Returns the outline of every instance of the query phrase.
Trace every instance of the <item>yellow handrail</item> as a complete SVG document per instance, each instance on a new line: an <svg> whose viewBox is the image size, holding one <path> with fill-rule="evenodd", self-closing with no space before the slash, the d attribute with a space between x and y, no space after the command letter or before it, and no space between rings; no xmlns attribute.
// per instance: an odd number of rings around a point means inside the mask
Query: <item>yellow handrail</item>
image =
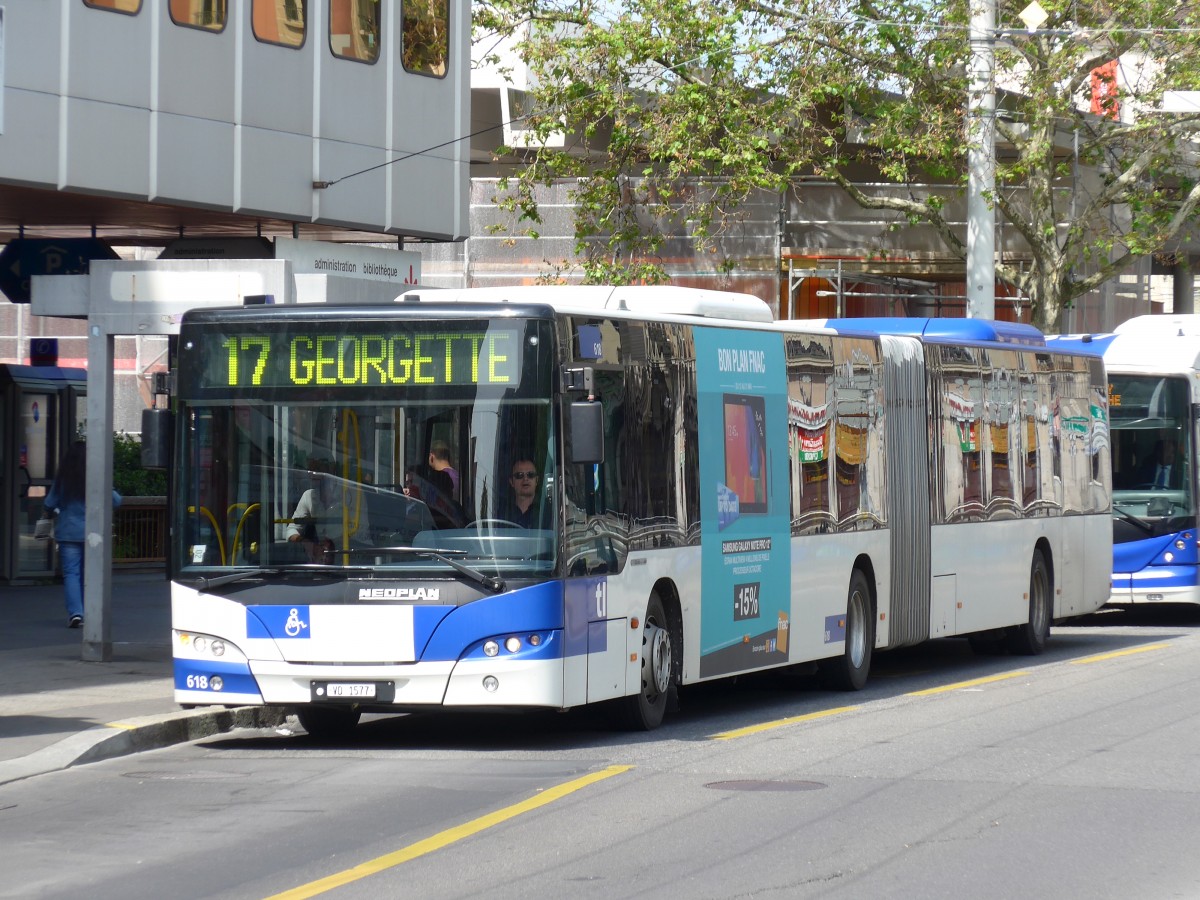
<svg viewBox="0 0 1200 900"><path fill-rule="evenodd" d="M226 556L224 544L219 525L210 510L201 505L200 512L207 517L211 524L217 541L220 555L220 563L223 567L226 563ZM189 514L196 512L196 507L189 505L188 510Z"/></svg>
<svg viewBox="0 0 1200 900"><path fill-rule="evenodd" d="M357 414L351 409L343 409L343 425L339 433L342 454L343 524L343 535L356 535L359 529L363 499L361 484L361 447ZM353 489L354 499L353 519L350 518L350 506L346 501L346 493ZM354 455L350 455L349 439L352 433L354 441ZM352 478L350 468L352 458L357 470Z"/></svg>
<svg viewBox="0 0 1200 900"><path fill-rule="evenodd" d="M248 505L240 518L235 533L230 556L231 562L236 562L240 537L246 521L250 514L261 508L261 504L256 502Z"/></svg>

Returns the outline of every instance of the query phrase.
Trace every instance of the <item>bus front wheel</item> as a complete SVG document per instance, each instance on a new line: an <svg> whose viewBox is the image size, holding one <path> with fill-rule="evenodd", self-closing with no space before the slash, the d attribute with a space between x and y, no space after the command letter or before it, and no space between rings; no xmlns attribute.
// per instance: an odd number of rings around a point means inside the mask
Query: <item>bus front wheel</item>
<svg viewBox="0 0 1200 900"><path fill-rule="evenodd" d="M1053 585L1048 566L1040 549L1035 549L1031 565L1028 613L1028 622L1010 629L1007 640L1009 651L1018 655L1036 655L1043 652L1049 635L1052 612Z"/></svg>
<svg viewBox="0 0 1200 900"><path fill-rule="evenodd" d="M672 682L675 649L669 624L661 598L655 593L650 596L643 624L640 657L640 681L638 693L619 700L619 723L628 730L647 731L657 728L664 718L673 686Z"/></svg>
<svg viewBox="0 0 1200 900"><path fill-rule="evenodd" d="M838 690L849 691L861 690L867 683L875 638L875 622L869 582L861 569L854 569L847 596L847 608L845 628L845 649L841 656L821 661L819 665L821 678L828 686Z"/></svg>

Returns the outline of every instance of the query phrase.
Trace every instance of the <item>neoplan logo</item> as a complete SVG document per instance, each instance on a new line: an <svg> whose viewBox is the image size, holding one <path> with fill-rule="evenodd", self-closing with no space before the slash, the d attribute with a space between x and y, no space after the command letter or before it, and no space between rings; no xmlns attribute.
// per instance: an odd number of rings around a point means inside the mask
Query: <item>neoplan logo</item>
<svg viewBox="0 0 1200 900"><path fill-rule="evenodd" d="M440 597L440 588L409 588L404 587L400 588L359 588L358 599L363 600L391 600L414 601L438 601Z"/></svg>

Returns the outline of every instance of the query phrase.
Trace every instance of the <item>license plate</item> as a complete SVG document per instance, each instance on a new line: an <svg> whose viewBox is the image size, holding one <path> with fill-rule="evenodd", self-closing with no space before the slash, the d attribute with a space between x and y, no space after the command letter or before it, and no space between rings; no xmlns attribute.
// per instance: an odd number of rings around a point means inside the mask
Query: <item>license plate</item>
<svg viewBox="0 0 1200 900"><path fill-rule="evenodd" d="M347 699L374 698L376 694L376 685L372 683L330 683L315 688L315 692L319 697L324 690L324 696L333 699Z"/></svg>
<svg viewBox="0 0 1200 900"><path fill-rule="evenodd" d="M396 686L394 681L355 682L322 681L310 681L311 703L330 702L334 703L349 702L370 702L390 704L395 700Z"/></svg>

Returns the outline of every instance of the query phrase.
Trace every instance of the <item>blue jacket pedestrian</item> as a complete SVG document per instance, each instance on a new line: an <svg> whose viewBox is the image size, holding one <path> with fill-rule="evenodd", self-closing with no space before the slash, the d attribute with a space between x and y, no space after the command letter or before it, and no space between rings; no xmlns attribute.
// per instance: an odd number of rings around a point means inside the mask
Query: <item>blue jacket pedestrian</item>
<svg viewBox="0 0 1200 900"><path fill-rule="evenodd" d="M63 576L68 628L78 628L83 624L84 604L83 563L86 532L86 443L78 439L70 447L60 463L55 480L43 503L48 514L55 514L55 534ZM122 499L119 493L113 490L113 509L119 507Z"/></svg>

